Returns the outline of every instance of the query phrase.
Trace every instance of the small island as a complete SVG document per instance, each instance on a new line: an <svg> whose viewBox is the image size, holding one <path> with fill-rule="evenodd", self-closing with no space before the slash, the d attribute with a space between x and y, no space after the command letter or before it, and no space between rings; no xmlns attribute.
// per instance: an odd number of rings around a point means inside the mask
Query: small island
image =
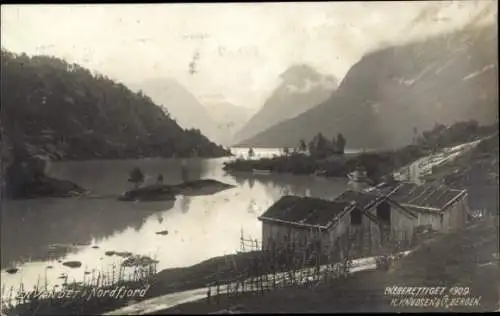
<svg viewBox="0 0 500 316"><path fill-rule="evenodd" d="M201 179L197 180L194 180L172 185L166 184L154 184L141 187L127 191L118 197L118 200L123 201L170 201L175 200L176 195L188 195L192 196L203 195L210 195L234 187L234 186L212 179Z"/></svg>

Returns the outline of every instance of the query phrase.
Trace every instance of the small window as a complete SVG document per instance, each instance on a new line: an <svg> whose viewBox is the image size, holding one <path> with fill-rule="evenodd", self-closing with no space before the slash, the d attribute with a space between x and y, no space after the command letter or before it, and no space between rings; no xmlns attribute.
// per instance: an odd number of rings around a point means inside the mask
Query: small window
<svg viewBox="0 0 500 316"><path fill-rule="evenodd" d="M351 225L352 225L356 226L361 225L362 221L362 214L360 210L356 208L356 209L353 210L350 215Z"/></svg>

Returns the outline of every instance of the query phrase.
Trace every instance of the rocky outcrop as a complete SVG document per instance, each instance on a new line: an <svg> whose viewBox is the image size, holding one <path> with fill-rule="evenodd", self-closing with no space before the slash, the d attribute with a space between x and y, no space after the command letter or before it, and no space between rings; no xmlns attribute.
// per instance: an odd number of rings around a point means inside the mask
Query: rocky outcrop
<svg viewBox="0 0 500 316"><path fill-rule="evenodd" d="M2 141L0 145L1 151L1 175L2 185L1 190L2 194L2 198L21 199L26 198L51 197L67 197L81 194L86 191L79 186L67 180L61 180L49 177L45 174L46 164L50 157L44 156L36 156L31 152L29 147L22 143L12 143L8 136L2 134Z"/></svg>
<svg viewBox="0 0 500 316"><path fill-rule="evenodd" d="M57 179L46 176L44 172L46 162L42 159L28 156L23 157L17 156L11 164L5 169L5 197L15 199L35 198L44 197L66 197L77 196L86 192L83 188L75 184L70 181Z"/></svg>

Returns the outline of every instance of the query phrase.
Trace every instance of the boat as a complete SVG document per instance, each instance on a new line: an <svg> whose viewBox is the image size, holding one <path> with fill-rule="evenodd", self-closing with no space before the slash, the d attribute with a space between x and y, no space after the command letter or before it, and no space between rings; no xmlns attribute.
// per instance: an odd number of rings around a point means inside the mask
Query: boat
<svg viewBox="0 0 500 316"><path fill-rule="evenodd" d="M312 175L312 176L319 177L323 177L327 176L327 171L325 170L316 170Z"/></svg>
<svg viewBox="0 0 500 316"><path fill-rule="evenodd" d="M253 169L253 174L266 175L272 174L270 170L260 169Z"/></svg>

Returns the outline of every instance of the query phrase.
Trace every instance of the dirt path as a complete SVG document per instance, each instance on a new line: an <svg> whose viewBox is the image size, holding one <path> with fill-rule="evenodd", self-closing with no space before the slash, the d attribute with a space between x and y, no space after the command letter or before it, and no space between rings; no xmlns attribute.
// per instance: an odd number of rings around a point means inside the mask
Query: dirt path
<svg viewBox="0 0 500 316"><path fill-rule="evenodd" d="M147 314L175 307L175 306L207 298L207 288L200 288L197 289L173 293L146 300L105 314L106 315L116 315L139 314ZM376 268L375 257L370 257L353 260L353 264L350 270L350 273L354 273L366 270L373 270ZM227 286L221 285L220 290L222 294L227 291ZM277 277L288 277L288 273L277 274ZM246 288L250 288L250 284L251 280L245 280ZM263 284L264 288L271 287L271 279L269 279L270 284ZM305 269L296 272L296 278L300 277L300 272L307 270ZM229 285L234 288L237 284L233 283ZM321 267L322 270L326 269L327 265ZM308 282L304 278L303 283Z"/></svg>

